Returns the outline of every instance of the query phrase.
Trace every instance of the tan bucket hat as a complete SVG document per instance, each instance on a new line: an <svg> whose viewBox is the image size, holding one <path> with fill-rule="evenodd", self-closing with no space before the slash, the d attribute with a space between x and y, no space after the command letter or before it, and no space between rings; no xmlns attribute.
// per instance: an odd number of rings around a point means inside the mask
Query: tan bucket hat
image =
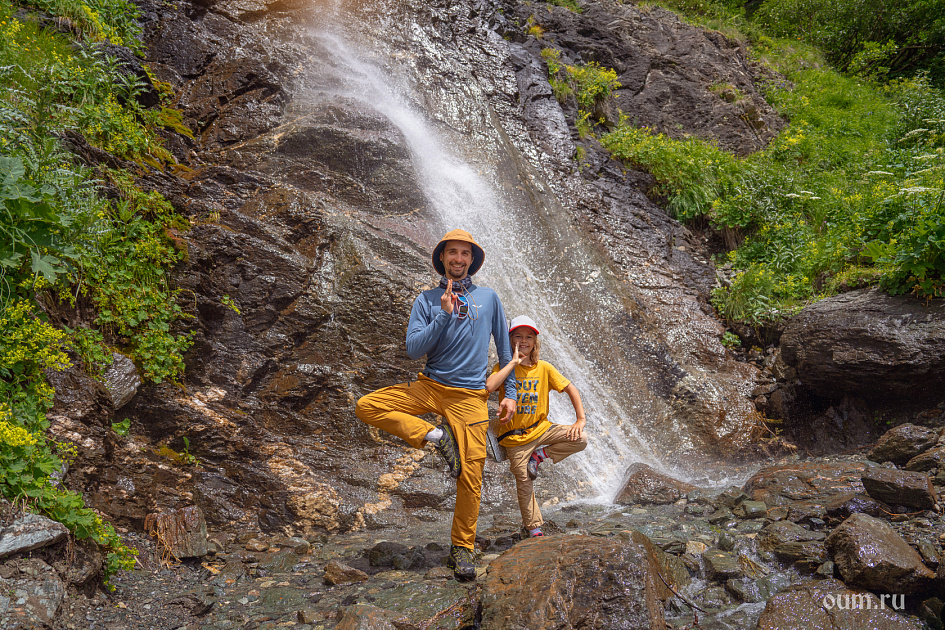
<svg viewBox="0 0 945 630"><path fill-rule="evenodd" d="M445 268L442 261L440 260L440 256L448 241L459 241L471 243L473 254L473 260L468 271L469 276L474 275L480 268L484 260L484 250L476 243L468 232L460 229L454 229L445 235L433 250L432 259L433 265L436 271L441 275L445 275Z"/></svg>

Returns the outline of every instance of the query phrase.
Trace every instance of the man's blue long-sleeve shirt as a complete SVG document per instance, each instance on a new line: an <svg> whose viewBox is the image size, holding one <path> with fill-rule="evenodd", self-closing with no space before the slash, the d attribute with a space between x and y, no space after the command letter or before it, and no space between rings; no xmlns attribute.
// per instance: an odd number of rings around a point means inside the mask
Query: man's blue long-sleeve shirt
<svg viewBox="0 0 945 630"><path fill-rule="evenodd" d="M447 386L471 389L484 389L487 375L490 336L494 337L500 365L506 365L512 358L505 313L497 294L491 289L471 285L467 292L470 299L469 316L459 320L457 307L450 315L439 306L445 289L436 288L422 292L414 302L406 334L407 355L414 360L427 355L424 375ZM516 399L516 383L513 371L505 381L506 398Z"/></svg>

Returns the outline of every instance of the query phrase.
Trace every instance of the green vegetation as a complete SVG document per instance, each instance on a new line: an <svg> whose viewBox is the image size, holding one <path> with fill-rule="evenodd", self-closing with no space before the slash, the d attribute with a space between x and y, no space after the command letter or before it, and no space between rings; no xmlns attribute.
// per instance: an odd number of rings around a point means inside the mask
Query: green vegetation
<svg viewBox="0 0 945 630"><path fill-rule="evenodd" d="M945 86L945 3L936 0L766 0L753 18L768 34L802 40L818 46L832 65L840 71L869 76L913 76L917 70L926 69L931 71L933 80L940 87Z"/></svg>
<svg viewBox="0 0 945 630"><path fill-rule="evenodd" d="M676 140L650 130L637 128L624 115L618 127L599 139L615 156L656 176L656 193L666 198L670 209L682 220L709 222L741 245L726 256L739 273L731 287L715 291L714 302L725 318L755 323L793 313L807 303L848 288L878 284L893 293L911 292L923 297L945 296L945 97L914 56L912 67L892 62L886 42L860 42L841 73L829 66L839 60L835 51L822 51L824 33L840 32L822 11L816 37L807 31L791 31L792 39L778 39L767 34L774 11L820 3L808 1L765 3L751 22L737 3L694 0L668 0L669 8L687 10L689 20L747 32L753 58L788 77L790 87L770 85L764 96L791 124L762 151L741 159L709 142L694 138ZM927 30L915 35L927 43L935 41L938 15L933 13ZM736 105L740 96L720 83L708 88ZM872 14L863 13L864 21L875 22ZM912 77L891 78L914 70Z"/></svg>
<svg viewBox="0 0 945 630"><path fill-rule="evenodd" d="M549 69L549 80L555 95L559 102L564 103L568 97L574 95L581 113L592 112L596 104L602 102L621 86L614 70L600 66L597 62L577 65L568 65L560 61L560 50L553 48L544 48L541 53Z"/></svg>
<svg viewBox="0 0 945 630"><path fill-rule="evenodd" d="M575 13L582 13L582 10L578 3L574 0L547 0L548 4L565 8Z"/></svg>
<svg viewBox="0 0 945 630"><path fill-rule="evenodd" d="M182 353L189 345L189 336L171 331L182 315L165 272L184 256L174 241L173 230L187 225L157 192L143 192L133 181L148 170L177 167L155 132L162 127L188 134L179 113L167 107L144 109L136 99L144 85L95 43L100 42L140 49L136 7L126 0L36 0L28 6L46 12L74 34L71 38L44 29L7 0L0 0L0 317L0 494L64 523L79 538L92 538L106 550L106 580L119 569L133 567L135 551L124 546L112 527L84 505L82 497L62 487L55 477L77 453L75 445L49 442L46 415L55 395L44 374L48 370L61 370L72 364L68 354L71 350L89 374L100 378L116 350L132 357L145 377L153 382L176 378L183 368ZM50 324L42 306L67 304L97 313L93 325L59 329ZM64 147L63 139L100 150L132 165L131 170L85 166ZM158 84L166 97L170 87ZM102 192L107 183L111 197Z"/></svg>

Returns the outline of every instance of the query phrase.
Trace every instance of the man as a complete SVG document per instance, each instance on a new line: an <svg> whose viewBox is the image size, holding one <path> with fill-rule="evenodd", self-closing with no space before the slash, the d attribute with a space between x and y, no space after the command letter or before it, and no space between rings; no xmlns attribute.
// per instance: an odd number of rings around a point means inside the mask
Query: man
<svg viewBox="0 0 945 630"><path fill-rule="evenodd" d="M415 448L421 448L433 441L457 480L457 493L451 532L451 549L447 564L458 580L467 580L476 578L473 552L480 501L488 424L486 379L490 336L494 339L500 362L504 364L511 360L506 319L500 300L494 291L472 284L471 278L483 264L484 251L467 232L458 229L447 233L434 249L432 257L433 266L442 277L439 287L420 293L413 306L406 335L407 355L414 359L427 355L426 365L416 382L389 386L366 395L357 402L356 415L362 421L401 438ZM500 403L500 418L504 421L514 413L516 396L515 380L512 374L505 382L506 399ZM416 416L432 412L442 415L446 422L438 428Z"/></svg>

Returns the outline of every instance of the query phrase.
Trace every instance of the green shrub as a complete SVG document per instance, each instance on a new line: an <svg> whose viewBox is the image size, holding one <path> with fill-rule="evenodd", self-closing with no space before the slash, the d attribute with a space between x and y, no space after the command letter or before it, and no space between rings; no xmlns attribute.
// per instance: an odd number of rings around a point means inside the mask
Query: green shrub
<svg viewBox="0 0 945 630"><path fill-rule="evenodd" d="M559 49L546 48L541 51L549 70L549 81L558 100L563 104L569 96L574 95L577 101L579 110L591 113L597 104L602 102L621 86L614 70L602 67L596 62L572 66L561 62Z"/></svg>
<svg viewBox="0 0 945 630"><path fill-rule="evenodd" d="M753 18L771 35L802 39L822 48L830 62L841 71L855 71L865 74L882 74L887 71L895 75L912 74L923 68L937 67L945 52L945 4L938 0L766 0Z"/></svg>
<svg viewBox="0 0 945 630"><path fill-rule="evenodd" d="M636 167L651 173L658 182L655 193L667 197L670 208L676 217L683 219L692 219L705 215L711 215L713 206L722 194L736 185L742 165L733 155L718 148L715 144L694 138L677 141L666 136L633 126L625 115L614 131L601 137L601 144L615 156ZM745 225L751 222L751 216L736 221L732 218L732 225Z"/></svg>
<svg viewBox="0 0 945 630"><path fill-rule="evenodd" d="M134 98L142 86L121 72L114 58L39 27L31 19L19 18L10 2L0 0L0 494L62 522L79 538L93 537L106 551L106 579L120 569L133 567L135 552L124 546L112 527L85 506L82 497L59 486L55 476L77 452L75 445L48 442L46 414L54 398L45 373L69 365L65 350L71 346L91 374L99 376L112 358L109 343L120 344L152 382L177 377L183 368L181 354L189 344L188 336L171 331L181 314L165 271L184 256L167 230L187 225L157 192L144 193L134 182L132 173L85 168L60 143L60 138L82 136L93 146L137 164L135 174L175 165L155 131L164 127L188 134L179 113L167 107L145 111ZM137 47L136 9L123 1L69 2L40 0L32 5L62 18L86 39ZM50 325L36 306L40 292L46 304L57 299L73 301L84 294L97 310L96 327L60 330ZM114 202L100 193L103 175L120 195Z"/></svg>
<svg viewBox="0 0 945 630"><path fill-rule="evenodd" d="M141 31L138 21L140 13L136 5L126 0L27 0L29 4L61 19L64 24L70 26L85 38L95 42L106 42L117 45L121 45L137 50L141 50L140 35Z"/></svg>
<svg viewBox="0 0 945 630"><path fill-rule="evenodd" d="M571 11L578 14L582 13L582 9L576 0L547 0L548 4L552 5L566 8Z"/></svg>

